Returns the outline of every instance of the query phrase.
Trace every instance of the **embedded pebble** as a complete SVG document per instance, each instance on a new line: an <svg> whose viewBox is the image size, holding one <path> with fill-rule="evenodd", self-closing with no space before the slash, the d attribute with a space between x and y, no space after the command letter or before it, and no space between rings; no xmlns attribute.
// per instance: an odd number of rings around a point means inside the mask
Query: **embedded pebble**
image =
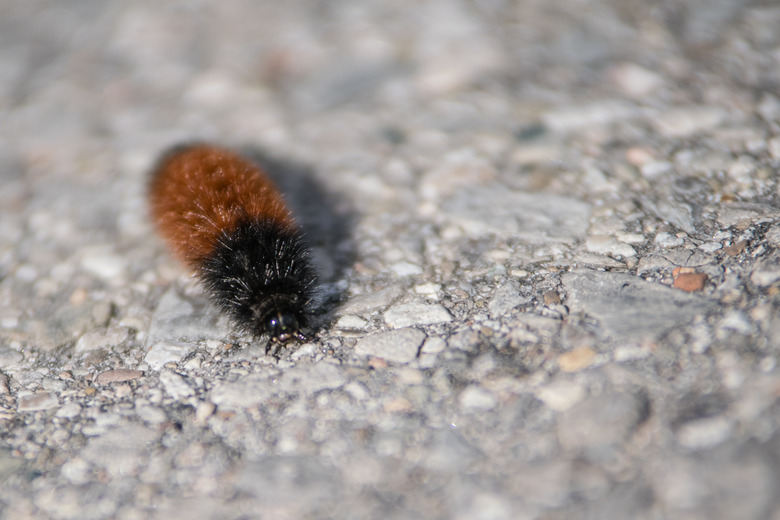
<svg viewBox="0 0 780 520"><path fill-rule="evenodd" d="M603 125L630 118L637 114L637 109L634 105L620 101L605 100L579 106L571 106L550 111L543 114L542 119L545 125L557 132L568 132L599 125Z"/></svg>
<svg viewBox="0 0 780 520"><path fill-rule="evenodd" d="M204 424L214 413L216 409L216 405L209 401L203 401L198 403L195 414L195 419L198 424Z"/></svg>
<svg viewBox="0 0 780 520"><path fill-rule="evenodd" d="M165 365L170 362L177 363L183 359L190 349L187 346L167 343L157 343L150 348L143 360L154 370L159 370Z"/></svg>
<svg viewBox="0 0 780 520"><path fill-rule="evenodd" d="M4 348L0 348L0 367L4 370L12 370L18 368L24 359L24 355L20 352L15 350Z"/></svg>
<svg viewBox="0 0 780 520"><path fill-rule="evenodd" d="M339 318L334 325L335 328L339 330L350 331L366 331L370 324L365 320L357 316L351 315L344 315Z"/></svg>
<svg viewBox="0 0 780 520"><path fill-rule="evenodd" d="M195 391L188 383L184 377L170 370L165 370L160 373L160 380L167 393L176 400L181 400L195 395Z"/></svg>
<svg viewBox="0 0 780 520"><path fill-rule="evenodd" d="M721 416L715 416L686 422L677 429L676 436L678 443L683 447L694 450L698 450L712 448L726 441L732 433L733 425L731 421L725 417Z"/></svg>
<svg viewBox="0 0 780 520"><path fill-rule="evenodd" d="M588 251L594 253L620 257L631 257L636 256L636 251L630 244L618 242L614 237L604 236L590 236L586 241L585 246Z"/></svg>
<svg viewBox="0 0 780 520"><path fill-rule="evenodd" d="M579 402L585 397L586 392L582 385L570 381L562 380L557 380L538 388L534 391L534 395L553 410L560 412L566 411Z"/></svg>
<svg viewBox="0 0 780 520"><path fill-rule="evenodd" d="M106 248L100 247L87 250L83 255L81 259L81 266L88 272L104 280L115 280L124 275L127 268L127 262L125 258L111 252Z"/></svg>
<svg viewBox="0 0 780 520"><path fill-rule="evenodd" d="M670 233L663 232L659 233L655 236L654 242L661 247L666 249L680 246L684 244L684 239L670 234Z"/></svg>
<svg viewBox="0 0 780 520"><path fill-rule="evenodd" d="M776 136L768 141L768 149L771 156L774 160L780 159L780 136Z"/></svg>
<svg viewBox="0 0 780 520"><path fill-rule="evenodd" d="M533 142L535 143L526 144L516 147L511 154L511 159L514 163L522 165L529 165L552 162L558 160L563 153L563 149L560 143L550 142Z"/></svg>
<svg viewBox="0 0 780 520"><path fill-rule="evenodd" d="M60 470L62 475L71 483L77 485L82 485L87 483L91 478L91 465L83 459L79 457L73 457L66 461L62 466Z"/></svg>
<svg viewBox="0 0 780 520"><path fill-rule="evenodd" d="M557 361L560 368L563 372L576 372L584 369L590 366L596 358L596 352L589 347L580 347L558 356Z"/></svg>
<svg viewBox="0 0 780 520"><path fill-rule="evenodd" d="M337 309L338 314L343 315L348 315L352 314L361 315L365 315L388 306L404 294L404 290L403 286L399 284L395 284L382 289L354 297L343 304Z"/></svg>
<svg viewBox="0 0 780 520"><path fill-rule="evenodd" d="M57 417L68 419L73 419L77 417L81 414L82 408L78 403L71 401L67 402L60 407L55 414L56 418Z"/></svg>
<svg viewBox="0 0 780 520"><path fill-rule="evenodd" d="M34 394L21 395L18 400L17 411L22 412L29 412L53 409L59 407L59 400L56 394L49 392L39 392Z"/></svg>
<svg viewBox="0 0 780 520"><path fill-rule="evenodd" d="M719 250L723 247L721 243L715 242L707 242L699 245L699 249L703 251L708 253L712 253Z"/></svg>
<svg viewBox="0 0 780 520"><path fill-rule="evenodd" d="M670 138L675 138L686 137L699 132L715 127L725 120L726 114L725 110L719 107L705 106L695 106L693 107L677 107L662 113L657 116L654 121L656 129L664 136Z"/></svg>
<svg viewBox="0 0 780 520"><path fill-rule="evenodd" d="M642 174L645 178L652 179L658 178L662 175L672 170L672 164L667 161L662 161L649 161L642 164L640 170Z"/></svg>
<svg viewBox="0 0 780 520"><path fill-rule="evenodd" d="M750 275L751 282L760 287L768 287L780 281L780 266L772 262L762 262L756 266L754 271Z"/></svg>
<svg viewBox="0 0 780 520"><path fill-rule="evenodd" d="M673 287L689 292L699 291L703 289L708 276L704 273L693 273L681 273L673 280Z"/></svg>
<svg viewBox="0 0 780 520"><path fill-rule="evenodd" d="M718 322L719 328L731 330L744 334L750 334L752 331L752 325L750 319L744 312L736 310L731 310L725 314L725 316Z"/></svg>
<svg viewBox="0 0 780 520"><path fill-rule="evenodd" d="M425 296L432 299L438 299L438 294L441 290L441 285L433 283L427 283L415 286L415 293Z"/></svg>
<svg viewBox="0 0 780 520"><path fill-rule="evenodd" d="M663 79L657 74L641 66L631 63L627 63L617 66L611 73L613 80L623 93L634 98L641 98L660 88L663 84Z"/></svg>
<svg viewBox="0 0 780 520"><path fill-rule="evenodd" d="M629 244L642 244L646 239L643 234L635 233L626 233L618 232L616 238L620 241Z"/></svg>
<svg viewBox="0 0 780 520"><path fill-rule="evenodd" d="M124 369L114 369L102 373L97 376L96 381L99 384L105 384L128 381L137 379L143 376L144 372L140 370Z"/></svg>
<svg viewBox="0 0 780 520"><path fill-rule="evenodd" d="M448 322L452 320L452 316L442 305L417 302L403 304L392 307L385 312L384 317L385 322L389 327L399 329L414 326L421 326L438 324Z"/></svg>
<svg viewBox="0 0 780 520"><path fill-rule="evenodd" d="M111 328L92 329L80 337L76 344L75 349L76 352L83 352L90 351L102 348L108 348L120 345L126 341L129 337L130 333L128 329L124 327L109 327Z"/></svg>
<svg viewBox="0 0 780 520"><path fill-rule="evenodd" d="M407 262L399 262L390 266L391 271L398 277L414 276L422 274L422 268L418 265Z"/></svg>
<svg viewBox="0 0 780 520"><path fill-rule="evenodd" d="M488 305L488 309L492 318L497 318L505 315L515 308L531 302L531 297L526 295L521 294L520 284L515 280L510 279L497 287Z"/></svg>
<svg viewBox="0 0 780 520"><path fill-rule="evenodd" d="M375 333L369 335L361 339L355 346L356 355L375 357L398 363L407 363L413 361L417 356L419 349L426 337L423 332L412 328L398 328L398 329Z"/></svg>
<svg viewBox="0 0 780 520"><path fill-rule="evenodd" d="M438 337L430 337L426 338L420 350L421 353L428 354L437 354L445 350L447 346L446 340Z"/></svg>
<svg viewBox="0 0 780 520"><path fill-rule="evenodd" d="M459 397L459 402L461 407L466 410L488 410L494 408L497 404L496 398L491 392L484 388L474 385L470 385L463 390Z"/></svg>
<svg viewBox="0 0 780 520"><path fill-rule="evenodd" d="M578 266L585 266L593 268L616 268L623 267L625 264L608 256L586 252L578 252L574 258Z"/></svg>

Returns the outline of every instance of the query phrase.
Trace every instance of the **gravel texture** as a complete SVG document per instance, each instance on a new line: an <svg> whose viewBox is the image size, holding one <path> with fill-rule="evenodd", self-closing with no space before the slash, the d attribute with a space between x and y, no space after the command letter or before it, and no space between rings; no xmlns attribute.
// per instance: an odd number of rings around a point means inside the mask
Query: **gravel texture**
<svg viewBox="0 0 780 520"><path fill-rule="evenodd" d="M3 0L0 8L0 519L469 519L780 519L780 6L770 0L361 1L211 2ZM275 176L307 232L323 283L323 310L310 341L268 355L263 339L236 335L156 236L146 214L145 187L150 166L165 147L193 139L213 141L242 150Z"/></svg>

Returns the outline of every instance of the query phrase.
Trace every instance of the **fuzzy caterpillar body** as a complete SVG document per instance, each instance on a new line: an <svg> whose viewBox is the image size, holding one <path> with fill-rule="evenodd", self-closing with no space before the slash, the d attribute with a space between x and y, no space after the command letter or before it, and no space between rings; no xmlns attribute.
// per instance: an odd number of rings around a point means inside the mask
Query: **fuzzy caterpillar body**
<svg viewBox="0 0 780 520"><path fill-rule="evenodd" d="M258 335L269 334L273 342L285 342L293 338L303 338L301 330L309 324L316 279L308 248L296 223L282 196L265 173L251 161L229 150L212 145L198 144L174 148L163 156L153 171L149 191L149 199L153 221L176 257L192 269L219 308L228 315L239 329Z"/></svg>

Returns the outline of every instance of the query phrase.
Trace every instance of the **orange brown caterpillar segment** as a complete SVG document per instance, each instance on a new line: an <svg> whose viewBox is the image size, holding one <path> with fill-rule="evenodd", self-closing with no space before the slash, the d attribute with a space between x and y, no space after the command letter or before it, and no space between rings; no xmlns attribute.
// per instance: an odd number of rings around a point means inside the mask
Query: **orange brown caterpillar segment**
<svg viewBox="0 0 780 520"><path fill-rule="evenodd" d="M149 194L152 215L162 236L166 239L176 256L190 267L194 269L200 266L202 261L213 253L221 234L233 231L243 222L248 220L273 222L280 227L292 230L296 228L292 215L285 205L282 197L272 182L260 168L246 159L229 150L216 146L203 144L175 149L163 157L153 173Z"/></svg>

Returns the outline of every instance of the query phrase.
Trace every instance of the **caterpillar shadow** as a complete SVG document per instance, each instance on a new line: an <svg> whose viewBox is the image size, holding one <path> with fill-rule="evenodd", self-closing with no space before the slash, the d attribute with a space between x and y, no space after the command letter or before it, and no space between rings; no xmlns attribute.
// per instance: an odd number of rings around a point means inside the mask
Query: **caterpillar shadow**
<svg viewBox="0 0 780 520"><path fill-rule="evenodd" d="M329 314L341 298L346 286L343 281L354 264L356 255L353 239L354 233L355 213L350 203L341 195L328 188L317 175L313 168L304 164L275 156L263 148L255 145L247 145L238 148L239 152L263 169L283 194L288 205L296 218L312 251L312 260L317 270L319 279L322 284L321 297L322 314Z"/></svg>

